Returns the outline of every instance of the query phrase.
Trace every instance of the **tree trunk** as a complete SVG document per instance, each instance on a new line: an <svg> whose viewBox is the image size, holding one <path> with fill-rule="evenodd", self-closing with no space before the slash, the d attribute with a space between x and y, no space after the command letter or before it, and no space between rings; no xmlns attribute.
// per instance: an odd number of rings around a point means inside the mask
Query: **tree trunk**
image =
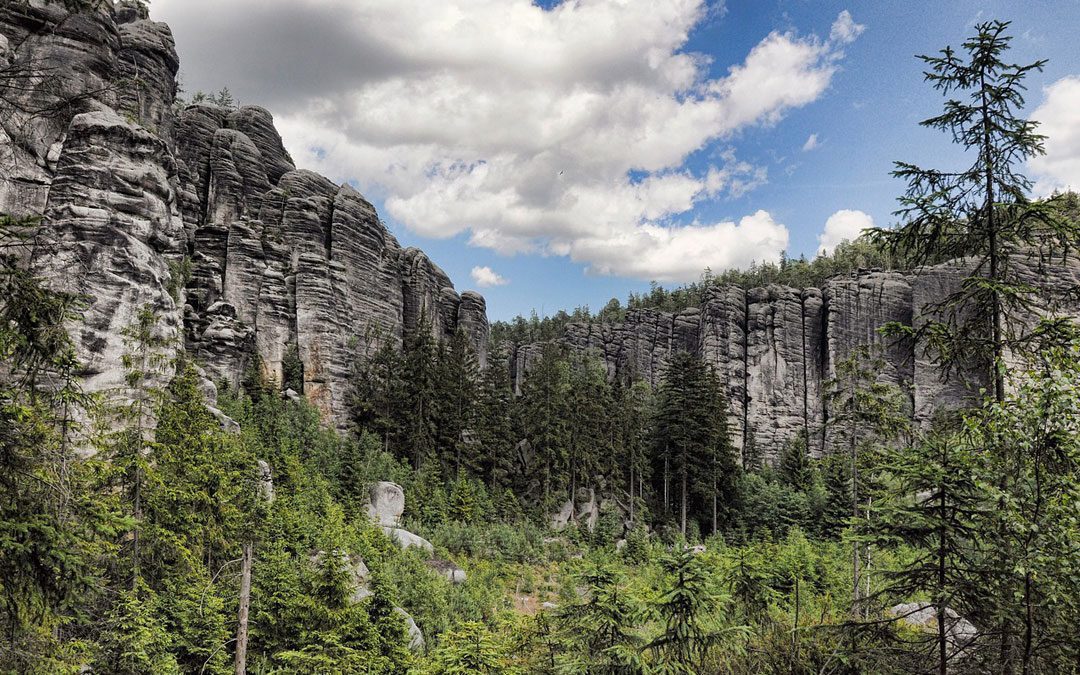
<svg viewBox="0 0 1080 675"><path fill-rule="evenodd" d="M665 513L670 513L669 488L669 460L665 448L663 484L663 493L664 509Z"/></svg>
<svg viewBox="0 0 1080 675"><path fill-rule="evenodd" d="M681 473L681 532L684 538L686 534L687 514L687 501L688 479L688 469L684 466Z"/></svg>
<svg viewBox="0 0 1080 675"><path fill-rule="evenodd" d="M948 675L948 659L945 620L946 622L946 605L945 601L946 585L946 552L945 533L947 512L946 495L944 488L939 487L940 492L939 503L940 512L939 517L940 521L938 537L937 584L937 596L934 601L937 617L937 622L939 661L939 675Z"/></svg>
<svg viewBox="0 0 1080 675"><path fill-rule="evenodd" d="M243 546L241 577L235 659L235 675L246 675L246 656L248 641L248 621L250 602L251 581L253 560L253 543L249 541Z"/></svg>
<svg viewBox="0 0 1080 675"><path fill-rule="evenodd" d="M859 518L858 483L857 444L853 429L851 430L850 453L852 484L852 506L853 524ZM860 593L860 564L859 543L856 541L852 543L853 586L852 615L855 619L859 619Z"/></svg>

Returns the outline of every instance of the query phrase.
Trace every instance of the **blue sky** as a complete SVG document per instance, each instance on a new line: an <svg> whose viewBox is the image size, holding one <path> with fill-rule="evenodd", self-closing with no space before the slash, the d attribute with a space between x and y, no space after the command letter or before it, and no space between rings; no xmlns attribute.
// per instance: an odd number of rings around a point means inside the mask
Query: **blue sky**
<svg viewBox="0 0 1080 675"><path fill-rule="evenodd" d="M961 43L978 20L1013 20L1014 61L1050 60L1045 72L1030 78L1029 111L1047 124L1049 159L1030 168L1041 190L1080 184L1080 0L1017 2L841 2L797 0L730 1L723 5L692 0L633 4L603 0L533 6L524 0L455 0L437 3L327 0L214 0L219 26L208 32L198 0L155 0L153 8L175 31L187 90L229 87L242 99L271 109L298 164L356 184L374 203L402 244L422 247L462 288L482 287L493 320L584 305L599 309L609 298L647 289L652 277L673 285L698 273L705 262L715 270L780 253L815 255L831 216L834 238L869 222L887 226L902 186L888 176L895 159L940 166L958 160L946 137L918 127L918 121L939 111L942 97L922 82L921 65L913 56ZM272 36L279 23L290 26L292 47L282 50ZM340 36L327 35L327 26L341 27Z"/></svg>

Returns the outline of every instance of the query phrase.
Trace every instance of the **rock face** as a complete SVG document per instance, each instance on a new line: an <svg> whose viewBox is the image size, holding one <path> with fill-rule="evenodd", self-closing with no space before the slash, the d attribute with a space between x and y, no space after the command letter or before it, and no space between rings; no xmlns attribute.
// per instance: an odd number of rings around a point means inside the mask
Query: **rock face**
<svg viewBox="0 0 1080 675"><path fill-rule="evenodd" d="M898 387L906 398L908 410L916 422L927 426L938 413L977 400L979 388L987 386L987 366L972 362L945 382L925 344L917 346L911 338L886 336L879 330L888 323L919 326L936 314L934 305L960 289L961 280L971 274L972 264L962 260L902 273L868 270L828 280L822 288L799 289L775 285L747 290L735 287L712 287L700 308L671 313L647 309L629 310L621 323L571 323L557 342L570 350L590 353L603 360L611 377L641 378L658 385L670 356L679 349L696 353L716 369L724 386L728 405L728 429L736 449L774 463L788 444L805 434L812 456L832 450L836 436L825 394L826 383L836 375L836 365L864 348L882 364L877 378ZM1080 280L1080 259L1029 252L1014 254L1010 262L1020 279L1047 291L1038 298L1060 297ZM544 352L544 344L515 345L507 360L517 390ZM1047 315L1080 317L1080 306L1039 301L1027 324ZM553 517L553 527L565 526L573 514L571 509Z"/></svg>
<svg viewBox="0 0 1080 675"><path fill-rule="evenodd" d="M252 105L232 111L212 105L175 106L179 62L169 26L151 21L143 7L127 0L82 13L70 13L59 0L0 5L0 69L11 86L0 89L0 212L44 216L45 227L34 251L34 265L60 288L86 294L92 303L75 331L88 391L101 391L121 385L122 332L145 307L157 314L156 335L188 350L214 380L239 381L257 363L266 377L282 380L284 362L295 355L301 365L303 382L289 383L320 409L326 420L343 426L347 380L354 365L387 341L398 345L409 330L429 330L442 339L462 329L484 363L489 329L484 299L474 292L458 293L447 275L418 249L403 249L383 225L371 204L356 190L295 166L267 110Z"/></svg>

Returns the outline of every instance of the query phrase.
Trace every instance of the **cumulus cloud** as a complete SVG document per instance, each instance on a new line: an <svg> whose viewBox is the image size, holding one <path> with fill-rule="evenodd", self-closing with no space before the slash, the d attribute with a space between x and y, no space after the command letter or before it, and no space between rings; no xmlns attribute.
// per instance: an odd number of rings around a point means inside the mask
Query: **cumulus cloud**
<svg viewBox="0 0 1080 675"><path fill-rule="evenodd" d="M485 288L508 285L509 281L505 278L497 273L488 266L476 266L472 268L470 275L475 284L481 288Z"/></svg>
<svg viewBox="0 0 1080 675"><path fill-rule="evenodd" d="M682 282L698 277L706 267L717 270L748 266L753 261L775 260L787 247L789 239L788 229L775 221L768 212L760 210L754 214L741 218L738 223L730 221L674 227L643 225L616 236L580 238L568 248L571 259L587 263L589 272L653 279L665 282Z"/></svg>
<svg viewBox="0 0 1080 675"><path fill-rule="evenodd" d="M842 209L837 211L827 219L824 230L818 237L819 246L818 254L830 254L841 242L856 240L863 230L874 227L873 218L868 214L859 210Z"/></svg>
<svg viewBox="0 0 1080 675"><path fill-rule="evenodd" d="M830 35L830 39L836 42L844 44L848 44L852 42L865 30L865 26L854 22L852 15L846 9L841 12L831 28Z"/></svg>
<svg viewBox="0 0 1080 675"><path fill-rule="evenodd" d="M1064 77L1045 88L1043 102L1032 114L1032 118L1041 122L1038 132L1047 136L1045 143L1046 155L1030 159L1030 167L1037 177L1036 192L1041 195L1046 195L1056 190L1080 189L1080 114L1080 76Z"/></svg>
<svg viewBox="0 0 1080 675"><path fill-rule="evenodd" d="M846 11L840 14L827 37L772 31L721 76L710 77L708 56L682 51L693 28L710 15L704 0L668 0L652 3L611 0L565 1L548 10L525 0L153 0L154 16L171 22L180 46L187 89L214 89L227 83L240 99L269 106L297 163L342 181L353 180L371 197L382 199L389 216L420 235L443 238L466 233L472 244L507 253L536 252L570 256L600 273L628 273L645 278L693 279L706 264L720 270L738 257L728 251L744 244L742 222L683 225L702 202L741 196L768 180L766 170L720 152L704 168L688 168L690 155L719 144L742 128L777 124L789 110L815 102L827 90L846 46L863 30ZM695 256L696 269L675 274L661 252L635 260L613 260L610 250L632 255L638 242L652 242L663 252L693 239L712 257Z"/></svg>
<svg viewBox="0 0 1080 675"><path fill-rule="evenodd" d="M813 150L819 147L819 142L818 137L816 133L809 136L802 147L802 152L808 152Z"/></svg>

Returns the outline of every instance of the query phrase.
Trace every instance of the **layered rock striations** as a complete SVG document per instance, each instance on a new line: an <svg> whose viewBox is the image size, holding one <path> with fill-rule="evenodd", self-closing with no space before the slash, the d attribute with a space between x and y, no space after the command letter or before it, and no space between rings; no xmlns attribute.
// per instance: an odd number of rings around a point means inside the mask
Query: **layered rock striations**
<svg viewBox="0 0 1080 675"><path fill-rule="evenodd" d="M178 60L169 27L150 20L139 3L123 2L80 13L69 12L61 2L34 1L0 6L0 68L6 85L0 95L0 212L44 216L44 227L34 249L34 266L58 287L85 294L90 304L74 332L91 392L122 385L124 331L145 307L156 312L158 336L193 355L213 379L236 382L257 365L267 377L282 381L284 361L294 354L302 365L304 394L331 420L342 423L349 377L354 365L385 342L399 344L408 330L421 329L445 338L460 328L470 337L482 363L487 359L488 323L484 299L476 293L458 294L448 276L418 249L403 249L382 223L372 205L354 188L295 167L267 110L252 105L235 110L204 104L179 109L176 103Z"/></svg>

